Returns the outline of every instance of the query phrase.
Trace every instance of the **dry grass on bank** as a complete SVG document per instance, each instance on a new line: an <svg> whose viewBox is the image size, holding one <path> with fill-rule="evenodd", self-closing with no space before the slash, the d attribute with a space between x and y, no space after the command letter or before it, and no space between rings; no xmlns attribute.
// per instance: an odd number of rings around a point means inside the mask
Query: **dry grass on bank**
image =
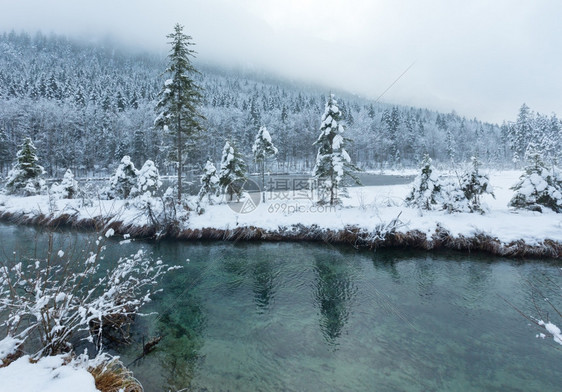
<svg viewBox="0 0 562 392"><path fill-rule="evenodd" d="M127 392L143 392L143 388L139 382L134 378L133 373L129 370L118 360L112 360L112 361L102 364L88 370L94 376L96 388L102 392L116 392L120 391Z"/></svg>

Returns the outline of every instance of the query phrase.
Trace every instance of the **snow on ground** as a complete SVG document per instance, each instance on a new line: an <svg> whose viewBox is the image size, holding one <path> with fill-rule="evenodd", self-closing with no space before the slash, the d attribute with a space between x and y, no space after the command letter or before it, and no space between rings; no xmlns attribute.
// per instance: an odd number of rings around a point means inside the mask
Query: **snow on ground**
<svg viewBox="0 0 562 392"><path fill-rule="evenodd" d="M487 214L454 213L450 214L444 211L422 211L404 206L403 202L412 184L381 186L357 187L349 188L349 198L345 199L342 207L334 208L318 206L310 200L288 191L286 195L266 193L266 202L259 204L255 210L242 214L236 213L226 204L206 205L204 214L191 213L184 229L210 228L225 229L248 226L254 226L269 230L301 224L307 226L316 225L322 228L337 230L349 225L371 230L381 223L386 224L398 216L404 224L399 231L419 230L431 235L438 225L450 231L452 235L472 236L477 233L487 234L505 243L521 239L531 246L547 239L562 241L562 214L546 211L542 213L508 208L507 204L514 193L509 188L515 184L521 172L517 171L490 172L490 182L493 187L496 198L486 195L482 199L489 209ZM55 215L65 213L76 214L81 220L100 216L112 217L127 224L142 225L148 222L145 213L124 201L95 201L93 206L80 208L80 200L56 200ZM24 213L34 215L40 212L47 214L51 211L47 195L22 198L0 196L0 212Z"/></svg>
<svg viewBox="0 0 562 392"><path fill-rule="evenodd" d="M4 364L3 363L4 358L5 358L15 353L18 347L22 342L22 340L17 339L10 336L6 336L4 339L0 340L0 365Z"/></svg>
<svg viewBox="0 0 562 392"><path fill-rule="evenodd" d="M404 206L403 201L411 189L411 184L386 186L354 187L349 189L349 198L344 200L344 207L333 210L328 207L317 206L309 200L274 200L266 191L266 202L259 205L253 212L245 214L236 214L226 205L210 206L203 215L190 217L189 228L213 227L226 229L241 226L254 226L274 230L281 226L289 226L299 224L307 226L315 224L321 227L331 229L343 229L347 224L373 230L380 222L387 223L400 214L400 220L405 224L400 231L417 230L430 234L434 232L438 224L456 236L460 234L468 236L481 232L497 238L503 242L509 242L522 239L529 244L535 244L545 239L562 241L562 215L551 212L542 213L509 209L507 205L514 192L509 189L516 182L521 172L493 172L490 181L494 187L495 199L487 195L483 199L491 211L485 215L465 213L450 214L444 211L422 211Z"/></svg>
<svg viewBox="0 0 562 392"><path fill-rule="evenodd" d="M95 386L95 382L93 377L85 368L74 362L65 365L65 358L62 356L54 356L41 358L38 362L32 364L29 360L29 356L23 356L6 367L0 368L0 392L73 392L77 391L86 392L98 392Z"/></svg>

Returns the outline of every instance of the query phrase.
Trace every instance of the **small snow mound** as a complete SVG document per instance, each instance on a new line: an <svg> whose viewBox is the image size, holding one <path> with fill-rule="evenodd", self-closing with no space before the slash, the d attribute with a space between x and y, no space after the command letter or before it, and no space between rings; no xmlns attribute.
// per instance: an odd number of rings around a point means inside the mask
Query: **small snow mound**
<svg viewBox="0 0 562 392"><path fill-rule="evenodd" d="M562 345L562 333L559 327L558 327L550 322L545 322L541 320L538 323L543 326L548 332L550 334L553 336L553 340L557 343Z"/></svg>
<svg viewBox="0 0 562 392"><path fill-rule="evenodd" d="M17 348L22 342L23 341L10 336L6 336L4 339L0 340L0 364L2 364L4 359L10 355L15 353L17 349Z"/></svg>
<svg viewBox="0 0 562 392"><path fill-rule="evenodd" d="M93 376L83 367L72 362L65 366L66 358L62 355L42 358L37 363L30 363L30 356L24 356L15 361L8 366L0 369L0 375L2 390L24 392L34 392L38 391L47 392L74 391L79 390L83 392L98 392Z"/></svg>

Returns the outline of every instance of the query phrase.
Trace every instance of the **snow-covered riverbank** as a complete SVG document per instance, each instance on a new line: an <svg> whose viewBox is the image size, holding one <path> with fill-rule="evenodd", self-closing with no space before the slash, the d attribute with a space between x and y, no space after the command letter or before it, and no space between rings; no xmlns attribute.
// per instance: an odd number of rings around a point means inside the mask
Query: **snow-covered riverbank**
<svg viewBox="0 0 562 392"><path fill-rule="evenodd" d="M514 192L508 188L515 184L521 172L491 172L490 181L494 188L495 198L486 194L483 199L488 208L487 214L461 213L448 213L444 211L424 211L404 206L404 199L411 188L411 184L359 187L349 189L349 196L340 207L319 206L307 199L294 193L267 195L266 200L249 213L237 213L227 204L205 205L205 212L199 216L195 211L190 211L175 232L167 234L172 237L187 239L313 240L344 242L367 246L384 246L413 247L429 249L445 247L468 250L482 250L501 255L562 257L562 214L546 211L542 213L508 208L508 203ZM46 196L20 197L0 196L0 218L19 223L46 225L67 225L79 227L112 226L117 233L144 236L154 235L157 230L145 210L136 206L134 202L117 200L97 200L90 206L84 206L81 200L51 200Z"/></svg>

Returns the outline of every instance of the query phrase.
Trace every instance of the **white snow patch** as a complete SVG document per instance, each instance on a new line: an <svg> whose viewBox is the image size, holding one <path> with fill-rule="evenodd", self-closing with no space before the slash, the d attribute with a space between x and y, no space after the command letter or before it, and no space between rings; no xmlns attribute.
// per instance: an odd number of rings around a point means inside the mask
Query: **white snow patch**
<svg viewBox="0 0 562 392"><path fill-rule="evenodd" d="M0 364L2 364L4 359L8 356L16 352L18 345L22 343L22 340L9 336L6 336L4 339L0 340Z"/></svg>
<svg viewBox="0 0 562 392"><path fill-rule="evenodd" d="M72 362L64 366L65 358L62 356L53 356L42 358L36 363L31 363L29 356L23 356L6 367L0 369L0 389L4 391L31 392L59 392L68 391L97 392L93 376L83 367Z"/></svg>
<svg viewBox="0 0 562 392"><path fill-rule="evenodd" d="M562 345L562 333L559 327L558 327L550 322L545 322L542 320L538 321L539 325L540 325L544 326L547 331L553 336L553 340L557 343Z"/></svg>

